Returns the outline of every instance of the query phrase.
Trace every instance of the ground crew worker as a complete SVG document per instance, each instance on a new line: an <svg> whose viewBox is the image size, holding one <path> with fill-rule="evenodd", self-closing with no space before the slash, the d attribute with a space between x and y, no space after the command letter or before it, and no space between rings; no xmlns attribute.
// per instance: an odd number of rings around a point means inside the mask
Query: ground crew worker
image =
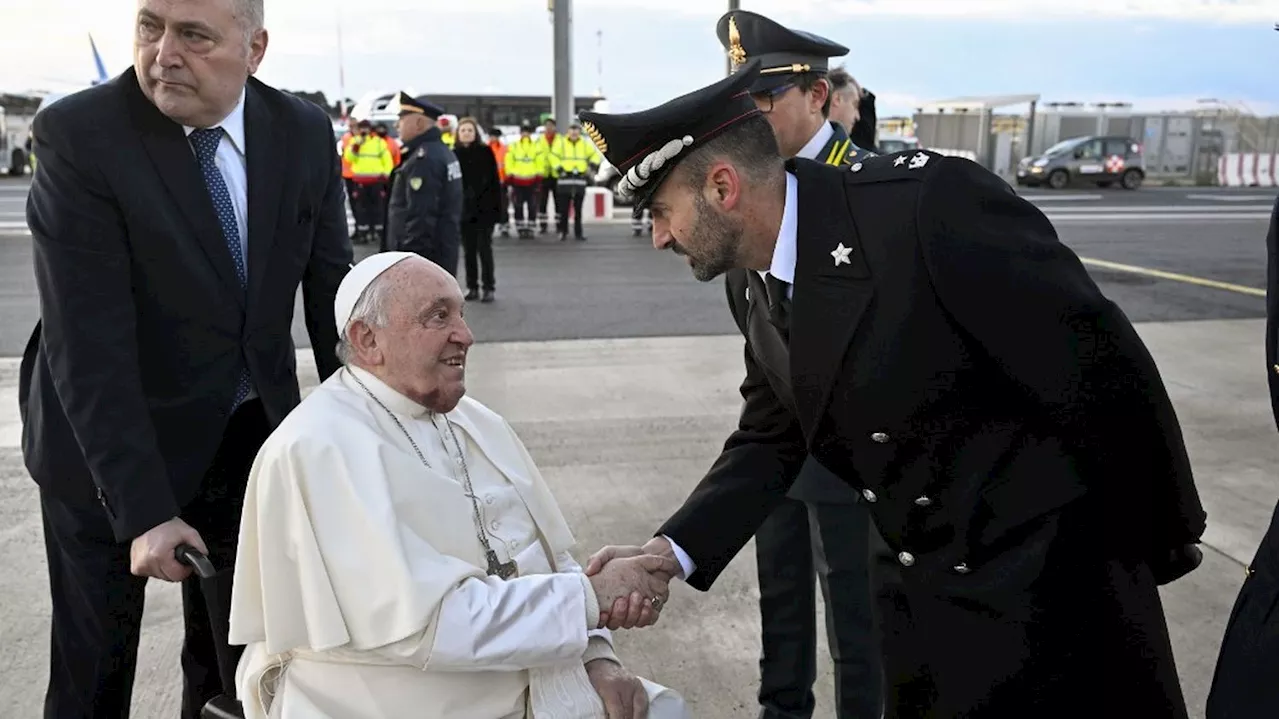
<svg viewBox="0 0 1280 719"><path fill-rule="evenodd" d="M602 159L595 146L589 141L581 137L581 125L575 121L570 125L567 135L557 137L552 144L550 156L552 169L556 172L557 210L557 228L560 241L567 240L568 217L571 209L574 216L575 240L585 241L582 225L582 209L589 177L599 165Z"/></svg>
<svg viewBox="0 0 1280 719"><path fill-rule="evenodd" d="M367 120L361 120L358 124L358 137L349 144L344 155L351 163L354 183L357 190L356 200L353 204L352 211L355 218L356 230L353 242L366 243L380 238L383 232L382 215L380 210L379 191L394 168L391 153L386 141L372 132L372 124Z"/></svg>
<svg viewBox="0 0 1280 719"><path fill-rule="evenodd" d="M547 234L549 225L549 199L554 198L557 216L561 215L562 209L559 204L559 198L556 192L556 173L551 161L551 153L552 147L557 138L557 125L554 118L548 118L544 123L544 132L536 139L543 176L540 184L537 198L539 234Z"/></svg>
<svg viewBox="0 0 1280 719"><path fill-rule="evenodd" d="M354 174L351 159L347 154L347 149L355 139L359 137L358 125L351 124L340 140L337 150L341 160L342 175L348 198L354 214L357 188L354 182Z"/></svg>
<svg viewBox="0 0 1280 719"><path fill-rule="evenodd" d="M396 138L390 136L386 125L379 123L373 126L373 132L386 143L391 159L391 170L378 187L378 219L375 225L375 230L378 235L380 244L380 251L386 251L386 223L392 178L396 169L401 163L401 144Z"/></svg>
<svg viewBox="0 0 1280 719"><path fill-rule="evenodd" d="M461 217L463 205L463 189L461 167L454 154L441 140L441 132L434 122L444 110L424 97L412 98L401 91L391 101L388 108L398 113L398 132L404 142L402 163L395 173L389 205L387 245L389 249L414 252L439 265L456 277L461 237Z"/></svg>
<svg viewBox="0 0 1280 719"><path fill-rule="evenodd" d="M447 116L441 116L436 122L437 126L441 132L441 140L451 151L455 145L455 136L453 130L453 122L451 118Z"/></svg>
<svg viewBox="0 0 1280 719"><path fill-rule="evenodd" d="M503 238L509 237L510 215L510 187L506 181L505 158L508 149L501 139L504 132L496 125L488 130L489 137L488 144L493 153L497 164L501 188L499 195L500 201L499 220L496 226L501 232Z"/></svg>
<svg viewBox="0 0 1280 719"><path fill-rule="evenodd" d="M527 122L521 125L519 138L508 146L504 164L506 179L513 191L514 215L519 239L531 239L534 235L534 219L536 196L543 179L543 174L538 145L532 138L533 126Z"/></svg>

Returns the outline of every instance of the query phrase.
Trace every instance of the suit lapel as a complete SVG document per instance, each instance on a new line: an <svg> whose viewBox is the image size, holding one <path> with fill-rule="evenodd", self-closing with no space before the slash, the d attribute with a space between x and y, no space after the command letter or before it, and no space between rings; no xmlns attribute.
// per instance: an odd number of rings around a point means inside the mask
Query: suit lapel
<svg viewBox="0 0 1280 719"><path fill-rule="evenodd" d="M873 284L845 192L844 173L814 163L792 161L798 184L797 268L792 300L791 351L792 384L800 420L807 437L811 437L830 400L833 385L843 364L855 331L873 297Z"/></svg>
<svg viewBox="0 0 1280 719"><path fill-rule="evenodd" d="M286 155L284 149L286 141L282 123L276 122L260 90L252 80L247 88L245 104L246 170L248 186L248 268L250 297L256 297L262 288L277 233L280 200L285 174Z"/></svg>
<svg viewBox="0 0 1280 719"><path fill-rule="evenodd" d="M190 225L190 229L219 276L239 303L244 302L234 264L221 230L208 190L200 173L197 159L181 125L163 115L142 93L134 70L129 69L116 80L123 83L131 114L145 150L157 172Z"/></svg>

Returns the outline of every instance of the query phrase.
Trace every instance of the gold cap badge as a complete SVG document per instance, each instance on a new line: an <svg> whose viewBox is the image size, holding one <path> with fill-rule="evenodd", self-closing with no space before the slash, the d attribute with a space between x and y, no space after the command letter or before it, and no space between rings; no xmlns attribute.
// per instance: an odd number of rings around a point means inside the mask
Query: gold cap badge
<svg viewBox="0 0 1280 719"><path fill-rule="evenodd" d="M608 145L606 141L594 124L588 121L583 121L580 123L584 134L585 132L602 154L606 154L608 150Z"/></svg>
<svg viewBox="0 0 1280 719"><path fill-rule="evenodd" d="M729 17L728 33L729 47L727 54L734 66L735 71L740 66L744 64L747 58L747 54L741 43L741 39L739 31L737 27L735 18Z"/></svg>

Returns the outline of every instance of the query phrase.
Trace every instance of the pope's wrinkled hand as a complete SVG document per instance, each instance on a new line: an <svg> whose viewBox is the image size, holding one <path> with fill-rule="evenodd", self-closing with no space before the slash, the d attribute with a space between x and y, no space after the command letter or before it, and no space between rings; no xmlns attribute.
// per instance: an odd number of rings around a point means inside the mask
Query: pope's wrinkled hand
<svg viewBox="0 0 1280 719"><path fill-rule="evenodd" d="M620 597L606 610L606 605L602 603L601 626L612 630L651 626L657 619L655 611L647 600L636 593L628 597ZM612 545L604 547L591 556L584 570L588 577L599 572L613 560L644 556L656 556L676 562L675 555L669 541L659 536L652 539L643 546ZM684 573L677 563L677 578Z"/></svg>
<svg viewBox="0 0 1280 719"><path fill-rule="evenodd" d="M586 664L587 673L591 683L604 704L607 719L645 719L648 714L648 697L640 680L620 665L610 659L597 659Z"/></svg>
<svg viewBox="0 0 1280 719"><path fill-rule="evenodd" d="M631 628L648 626L656 622L658 612L669 596L669 581L680 572L680 564L671 558L653 555L639 555L612 561L589 577L603 615L605 607L631 606L636 607L635 622L626 624L625 628ZM609 628L615 628L612 621L608 623Z"/></svg>

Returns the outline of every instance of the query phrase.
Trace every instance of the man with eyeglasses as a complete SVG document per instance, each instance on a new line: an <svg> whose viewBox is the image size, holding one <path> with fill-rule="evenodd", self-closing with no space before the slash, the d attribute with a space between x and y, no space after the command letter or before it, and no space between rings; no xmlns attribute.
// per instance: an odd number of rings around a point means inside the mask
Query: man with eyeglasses
<svg viewBox="0 0 1280 719"><path fill-rule="evenodd" d="M873 633L871 594L868 577L869 517L860 494L811 457L804 464L787 499L755 533L762 630L761 682L758 693L761 719L811 718L815 705L813 690L817 667L815 580L820 580L827 614L828 645L834 666L835 700L838 717L879 717L882 681ZM853 143L842 126L829 118L833 90L828 74L828 58L847 55L847 47L807 32L791 30L766 17L751 12L731 11L719 19L716 35L737 69L745 62L759 57L763 69L748 90L773 129L783 158L800 157L838 166L852 166L871 154ZM746 285L745 270L729 272L728 281Z"/></svg>

